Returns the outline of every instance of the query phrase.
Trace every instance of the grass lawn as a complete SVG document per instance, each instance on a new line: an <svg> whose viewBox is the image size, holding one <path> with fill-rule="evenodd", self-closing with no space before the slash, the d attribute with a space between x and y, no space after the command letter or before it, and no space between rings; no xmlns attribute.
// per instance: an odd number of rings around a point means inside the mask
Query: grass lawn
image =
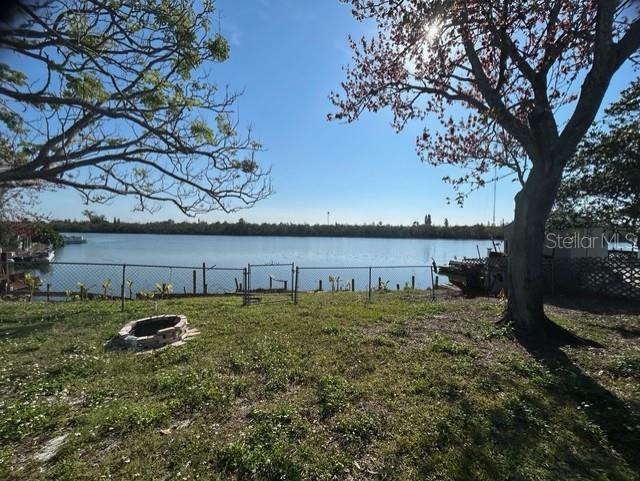
<svg viewBox="0 0 640 481"><path fill-rule="evenodd" d="M202 334L182 346L144 354L104 351L102 344L128 320L152 314L149 302L130 302L124 315L116 303L94 301L57 303L0 303L0 480L147 480L216 479L511 480L637 480L640 476L640 313L601 314L564 307L550 307L551 317L577 333L605 344L607 349L565 349L533 355L513 341L508 330L497 330L492 323L501 308L497 301L483 299L409 303L394 292L368 303L357 293L303 295L298 306L287 304L240 307L238 299L161 300L158 313L183 313ZM51 439L66 435L56 455L48 461L37 460Z"/></svg>

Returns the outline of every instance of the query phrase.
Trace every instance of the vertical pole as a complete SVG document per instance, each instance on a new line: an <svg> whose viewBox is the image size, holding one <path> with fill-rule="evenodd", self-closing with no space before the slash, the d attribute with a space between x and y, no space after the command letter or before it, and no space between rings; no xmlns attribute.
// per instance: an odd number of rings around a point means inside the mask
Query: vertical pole
<svg viewBox="0 0 640 481"><path fill-rule="evenodd" d="M295 280L294 285L295 283L294 290L294 304L297 304L298 300L298 295L297 297L298 291L298 287L299 271L299 267L296 267L295 270Z"/></svg>
<svg viewBox="0 0 640 481"><path fill-rule="evenodd" d="M271 274L269 277L269 290L271 291L273 287L272 286L273 281L273 277Z"/></svg>
<svg viewBox="0 0 640 481"><path fill-rule="evenodd" d="M246 290L247 288L247 296L249 296L249 294L251 291L251 266L252 265L248 264L246 269L247 275Z"/></svg>
<svg viewBox="0 0 640 481"><path fill-rule="evenodd" d="M197 287L196 274L196 270L194 269L192 273L193 278L192 279L192 291L193 295L196 295Z"/></svg>
<svg viewBox="0 0 640 481"><path fill-rule="evenodd" d="M206 266L205 262L203 262L202 267L202 274L203 290L203 294L207 294L206 274Z"/></svg>
<svg viewBox="0 0 640 481"><path fill-rule="evenodd" d="M355 292L355 279L352 278L351 281L351 291L354 292Z"/></svg>
<svg viewBox="0 0 640 481"><path fill-rule="evenodd" d="M322 279L321 278L318 282L318 289L319 291L323 291Z"/></svg>
<svg viewBox="0 0 640 481"><path fill-rule="evenodd" d="M245 306L248 304L247 299L247 270L245 267L243 270L243 287L242 294L243 302L243 306Z"/></svg>
<svg viewBox="0 0 640 481"><path fill-rule="evenodd" d="M433 267L431 266L429 266L431 276L432 286L432 297L435 301L436 294L435 293L435 287L434 276Z"/></svg>
<svg viewBox="0 0 640 481"><path fill-rule="evenodd" d="M50 300L51 286L51 285L49 282L47 285L47 302L51 301Z"/></svg>
<svg viewBox="0 0 640 481"><path fill-rule="evenodd" d="M372 295L372 288L371 284L372 280L372 269L373 268L369 267L368 274L368 299L370 302Z"/></svg>
<svg viewBox="0 0 640 481"><path fill-rule="evenodd" d="M292 293L291 291L292 300L294 300L294 292L295 272L295 266L293 262L291 265L291 287ZM286 286L285 289L286 291Z"/></svg>
<svg viewBox="0 0 640 481"><path fill-rule="evenodd" d="M125 306L125 288L126 278L125 280L126 274L126 266L127 265L123 264L122 269L122 273L121 294L121 311L124 312Z"/></svg>

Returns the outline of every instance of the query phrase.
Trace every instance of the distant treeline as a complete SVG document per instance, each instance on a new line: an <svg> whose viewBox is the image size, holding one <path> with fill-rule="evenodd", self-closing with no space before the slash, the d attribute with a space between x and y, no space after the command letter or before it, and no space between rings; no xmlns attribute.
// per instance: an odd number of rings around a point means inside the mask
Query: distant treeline
<svg viewBox="0 0 640 481"><path fill-rule="evenodd" d="M242 221L235 223L220 222L208 223L204 222L192 223L187 222L177 223L170 221L143 223L111 222L80 222L67 220L50 222L50 226L60 232L95 233L178 234L200 235L271 236L324 237L401 238L481 239L503 239L503 228L499 226L474 225L468 226L446 226L424 225L401 226L385 225L353 225L339 224L329 225L250 223Z"/></svg>

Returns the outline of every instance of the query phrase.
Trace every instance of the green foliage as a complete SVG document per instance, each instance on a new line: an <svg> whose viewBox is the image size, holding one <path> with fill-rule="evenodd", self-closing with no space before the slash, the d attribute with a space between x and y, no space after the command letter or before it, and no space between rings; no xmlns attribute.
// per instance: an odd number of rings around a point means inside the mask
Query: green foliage
<svg viewBox="0 0 640 481"><path fill-rule="evenodd" d="M602 226L614 229L629 230L634 233L640 231L640 138L640 132L637 125L640 120L640 80L636 80L621 95L620 99L613 103L606 111L606 116L602 126L590 133L580 146L578 151L569 164L561 186L550 223L555 227L580 226Z"/></svg>
<svg viewBox="0 0 640 481"><path fill-rule="evenodd" d="M200 120L196 120L191 123L190 127L191 135L195 137L198 141L205 142L212 144L216 142L214 133L212 129L208 127L204 121Z"/></svg>
<svg viewBox="0 0 640 481"><path fill-rule="evenodd" d="M64 221L53 221L49 224L57 230L71 232L153 233L173 233L211 235L247 235L320 237L324 236L341 237L417 238L474 239L501 239L503 235L502 228L481 225L459 226L451 226L447 228L440 226L355 225L339 224L328 225L324 224L302 224L282 223L278 224L239 222L235 223L223 222L176 222L170 221L142 223L133 223L121 222L117 224L96 222L92 223ZM147 173L141 173L139 182L144 182ZM234 167L242 169L242 164L234 164ZM254 167L252 163L246 167L247 171Z"/></svg>
<svg viewBox="0 0 640 481"><path fill-rule="evenodd" d="M222 62L226 61L229 58L230 50L229 44L225 38L218 34L214 39L207 41L206 45L215 61Z"/></svg>
<svg viewBox="0 0 640 481"><path fill-rule="evenodd" d="M111 283L112 285L111 279L107 279L102 282L103 293L103 297L106 299L111 292Z"/></svg>
<svg viewBox="0 0 640 481"><path fill-rule="evenodd" d="M0 95L0 123L10 135L0 135L0 156L7 161L0 172L0 188L26 188L35 190L65 186L79 190L87 203L106 203L121 194L135 199L137 210L155 212L160 202L171 203L187 214L199 214L217 210L232 211L251 206L271 193L268 171L262 171L252 158L262 148L249 134L240 136L236 131L238 120L235 104L239 95L229 90L220 93L213 78L202 74L200 69L228 59L230 51L229 43L221 34L212 32L215 8L213 1L167 0L117 0L98 2L52 0L46 2L46 14L17 16L15 28L5 29L4 46L11 51L12 67L0 62L0 83L7 86ZM44 119L59 119L41 128Z"/></svg>
<svg viewBox="0 0 640 481"><path fill-rule="evenodd" d="M29 273L25 273L24 276L24 281L29 290L30 294L30 297L33 297L33 295L36 289L40 286L41 282L39 278Z"/></svg>
<svg viewBox="0 0 640 481"><path fill-rule="evenodd" d="M156 293L161 297L159 298L164 298L171 294L173 291L173 284L171 283L156 283L155 287L156 289Z"/></svg>
<svg viewBox="0 0 640 481"><path fill-rule="evenodd" d="M62 92L65 97L76 98L87 101L94 101L98 103L104 102L109 96L103 84L95 75L83 73L78 76L74 76L68 75L66 78L65 90Z"/></svg>
<svg viewBox="0 0 640 481"><path fill-rule="evenodd" d="M32 241L53 246L54 248L61 247L64 243L62 238L58 232L50 226L46 224L36 224L32 226Z"/></svg>

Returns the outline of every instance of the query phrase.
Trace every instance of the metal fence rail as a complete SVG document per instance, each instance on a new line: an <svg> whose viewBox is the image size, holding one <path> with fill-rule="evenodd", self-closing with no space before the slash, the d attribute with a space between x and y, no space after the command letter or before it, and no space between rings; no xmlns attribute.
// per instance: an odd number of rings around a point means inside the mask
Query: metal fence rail
<svg viewBox="0 0 640 481"><path fill-rule="evenodd" d="M417 295L434 296L438 281L436 268L432 265L396 266L349 266L337 267L315 266L309 267L297 266L293 263L251 264L241 268L218 267L204 263L198 266L149 265L108 263L58 262L46 264L27 262L8 262L0 266L0 294L15 294L49 300L90 299L120 300L123 310L125 302L140 299L147 299L192 296L237 296L244 305L278 302L297 302L299 292L365 292L369 300L378 294L391 291L405 291Z"/></svg>

